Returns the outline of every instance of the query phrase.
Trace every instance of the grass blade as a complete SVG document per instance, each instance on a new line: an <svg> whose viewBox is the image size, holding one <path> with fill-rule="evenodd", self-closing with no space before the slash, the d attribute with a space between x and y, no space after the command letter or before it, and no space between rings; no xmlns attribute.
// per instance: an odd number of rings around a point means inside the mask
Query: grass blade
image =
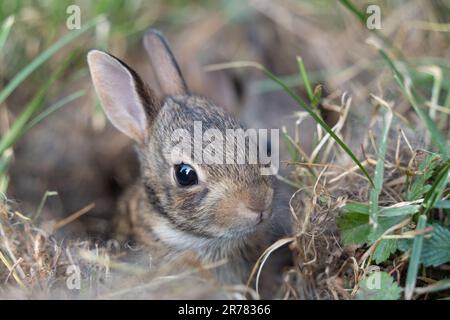
<svg viewBox="0 0 450 320"><path fill-rule="evenodd" d="M7 170L11 162L11 160L13 153L11 152L5 152L5 153L1 155L0 160L0 175Z"/></svg>
<svg viewBox="0 0 450 320"><path fill-rule="evenodd" d="M384 171L385 159L387 147L388 136L390 128L392 122L393 114L389 108L384 118L384 127L379 147L378 154L378 158L375 170L374 177L374 186L370 193L370 198L369 202L370 208L370 213L369 218L374 230L378 227L378 216L379 210L378 206L379 196L382 190L384 177Z"/></svg>
<svg viewBox="0 0 450 320"><path fill-rule="evenodd" d="M307 72L302 59L301 57L297 56L297 61L301 78L303 82L309 98L310 102L312 102L314 98L314 94L309 80Z"/></svg>
<svg viewBox="0 0 450 320"><path fill-rule="evenodd" d="M293 161L298 161L298 153L296 149L293 145L293 143L289 137L287 132L285 131L287 130L281 130L283 139L285 142L292 162Z"/></svg>
<svg viewBox="0 0 450 320"><path fill-rule="evenodd" d="M347 0L340 0L341 5L342 4L351 12L357 17L359 21L365 25L367 17L366 14L359 10L351 1Z"/></svg>
<svg viewBox="0 0 450 320"><path fill-rule="evenodd" d="M11 29L14 22L14 16L11 15L5 20L0 29L0 51L2 50L5 44Z"/></svg>
<svg viewBox="0 0 450 320"><path fill-rule="evenodd" d="M436 201L436 202L434 206L434 208L441 209L450 209L450 200L440 200Z"/></svg>
<svg viewBox="0 0 450 320"><path fill-rule="evenodd" d="M322 95L322 87L321 85L317 85L314 91L313 97L311 101L311 104L312 108L316 109L321 101Z"/></svg>
<svg viewBox="0 0 450 320"><path fill-rule="evenodd" d="M414 239L410 260L407 272L405 291L405 299L410 300L414 292L416 283L419 265L422 250L424 234L418 234ZM426 223L427 219L425 215L421 215L418 220L416 231L421 231L426 227Z"/></svg>
<svg viewBox="0 0 450 320"><path fill-rule="evenodd" d="M376 48L393 73L394 77L413 108L419 117L424 123L431 137L433 144L436 145L440 153L447 159L449 155L448 150L447 143L444 137L433 121L428 114L422 110L419 106L417 102L417 95L413 87L406 85L405 77L401 73L394 64L393 62L382 48Z"/></svg>
<svg viewBox="0 0 450 320"><path fill-rule="evenodd" d="M0 104L2 104L6 99L27 77L34 71L51 57L58 51L63 47L94 26L104 19L103 16L99 16L85 23L81 28L77 30L71 31L60 39L53 45L44 51L29 64L18 73L5 87L0 93Z"/></svg>
<svg viewBox="0 0 450 320"><path fill-rule="evenodd" d="M72 54L49 78L39 90L32 100L29 102L25 108L17 118L14 123L4 136L0 139L0 156L20 138L24 134L24 130L28 122L35 112L39 110L42 106L44 100L48 90L52 84L62 73L66 68L73 57Z"/></svg>
<svg viewBox="0 0 450 320"><path fill-rule="evenodd" d="M75 100L85 95L85 91L84 90L80 90L58 101L49 107L41 113L38 115L27 124L25 128L25 132L29 130L49 116L63 107Z"/></svg>

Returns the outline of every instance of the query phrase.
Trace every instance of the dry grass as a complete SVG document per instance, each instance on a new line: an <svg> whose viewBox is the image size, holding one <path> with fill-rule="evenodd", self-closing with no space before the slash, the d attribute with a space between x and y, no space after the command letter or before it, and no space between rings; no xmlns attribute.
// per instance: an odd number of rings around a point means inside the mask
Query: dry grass
<svg viewBox="0 0 450 320"><path fill-rule="evenodd" d="M216 266L203 266L182 274L172 274L148 268L145 255L140 255L140 248L129 245L121 246L118 242L98 243L84 239L58 241L55 233L58 229L92 210L92 204L59 221L46 220L39 225L12 208L17 206L3 199L0 208L0 231L2 262L0 266L0 278L7 285L0 290L2 298L159 298L253 298L258 297L258 283L240 287L226 288L220 287L205 275L205 270ZM314 163L290 163L294 180L301 176L304 185L291 196L289 203L291 218L295 231L292 237L280 240L276 243L262 256L251 277L258 279L260 270L272 252L285 245L289 246L293 257L293 267L286 267L283 277L283 285L278 291L277 298L290 299L351 299L357 290L357 284L368 272L367 254L372 248L358 246L342 247L336 221L341 207L348 201L367 201L371 186L364 177L357 173L356 168L326 136L322 136L323 143L319 142L320 148L311 151L322 160ZM424 152L411 149L414 144L407 139L403 130L392 130L391 139L398 142L391 144L385 166L385 188L381 194L380 203L387 206L404 201L403 197L406 179L417 170L417 165ZM370 129L363 145L367 168L373 173L376 156ZM340 118L337 133L343 128L352 100L345 95L337 106L330 101L329 107L340 112ZM67 290L71 272L67 273L69 266L79 266L82 290ZM404 273L406 257L400 254L386 270L400 279ZM373 130L377 130L378 115L374 115ZM305 171L306 166L310 167L315 176ZM130 251L135 255L130 264Z"/></svg>
<svg viewBox="0 0 450 320"><path fill-rule="evenodd" d="M81 233L66 237L58 233L90 216L95 210L108 212L112 205L99 202L92 206L83 206L93 199L72 199L69 207L74 213L66 218L53 214L51 206L43 206L42 215L45 219L31 219L38 211L39 198L46 189L46 183L39 184L29 178L43 171L40 182L51 176L46 182L69 180L65 194L77 194L76 189L93 182L87 178L101 171L103 179L107 174L121 176L111 169L100 171L95 159L118 159L128 141L109 134L104 115L95 108L95 94L91 91L77 109L49 122L45 122L12 151L11 192L33 189L34 193L18 205L1 196L0 210L0 298L26 298L258 298L258 282L261 269L279 247L289 246L293 262L282 274L283 283L275 297L285 299L353 299L358 289L358 284L370 271L375 244L343 246L336 220L343 206L349 202L369 202L371 186L358 168L320 128L298 108L287 118L284 131L298 158L286 162L287 174L278 178L293 188L288 207L294 233L269 247L254 269L248 286L220 287L208 275L208 269L216 266L201 266L182 274L149 268L148 258L137 245L94 240ZM274 1L254 0L244 7L253 19L235 22L236 7L200 9L198 4L192 6L198 15L190 16L168 31L168 36L174 46L192 89L221 102L240 104L222 78L208 78L203 70L205 64L246 59L266 65L277 74L288 74L282 78L301 94L303 88L295 66L295 56L301 55L313 83L322 83L324 94L320 107L335 132L347 143L373 176L378 157L378 142L382 129L380 109L391 108L394 115L384 167L384 182L379 198L379 205L392 206L406 202L405 191L410 178L421 175L417 166L429 150L435 151L424 126L406 100L399 95L395 82L374 48L365 41L371 36L342 6L332 7L318 1L312 4L287 0ZM419 84L428 101L422 106L439 128L448 136L448 109L443 102L443 95L449 92L448 77L448 28L441 2L431 6L427 0L383 6L383 32L407 58L402 65ZM101 37L99 29L94 40L86 38L82 50L95 46L106 47L118 56L128 56L140 70L146 58L133 56L139 32L160 18L168 25L179 17L178 9L159 1L155 7L140 9L129 43L124 43L129 17L115 16L111 18L122 28ZM28 18L42 13L38 10L24 10L18 17L30 22L16 29L16 45L23 48L23 60L28 61L42 50L41 43L51 43L61 30L54 26L53 32L46 32L45 15L37 19ZM258 74L238 72L234 75L244 84L245 106L256 110L255 115L265 112L264 102L269 101L280 108L287 103L277 86ZM0 127L2 134L9 129L24 102L30 98L41 83L31 79L0 107ZM404 286L410 253L398 253L379 267ZM83 82L82 89L91 90L86 75L73 72L69 85L65 78L56 82L52 95L64 95ZM416 232L403 233L402 226L414 226L414 222L405 220L386 231L382 237L413 237ZM70 266L79 266L82 290L67 290ZM423 284L433 284L438 279L448 279L448 265L443 265L434 279L424 272L419 280ZM444 79L439 102L430 95L437 78ZM2 63L2 75L7 80L16 71ZM41 42L27 38L27 28L36 29ZM75 64L75 70L86 68L83 56ZM119 171L129 180L129 168L124 165ZM54 65L47 65L36 78L54 69ZM421 287L415 298L429 297ZM54 154L41 154L50 146L55 148ZM444 221L443 209L432 213ZM13 67L22 66L22 61L14 61ZM95 194L98 199L105 199L105 194ZM64 149L69 143L76 151ZM15 47L10 45L7 52L15 52ZM78 178L71 176L71 172L78 172ZM40 168L34 159L43 161ZM220 91L230 95L221 98ZM133 15L135 8L127 8Z"/></svg>

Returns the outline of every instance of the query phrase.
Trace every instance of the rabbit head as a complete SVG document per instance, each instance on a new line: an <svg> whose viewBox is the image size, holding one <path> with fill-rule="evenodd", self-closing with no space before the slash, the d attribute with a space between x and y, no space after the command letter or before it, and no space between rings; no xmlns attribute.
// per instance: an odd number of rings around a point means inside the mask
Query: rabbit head
<svg viewBox="0 0 450 320"><path fill-rule="evenodd" d="M171 229L206 239L233 238L249 234L270 219L273 193L271 178L261 174L259 163L208 163L192 161L190 156L183 153L174 156L173 150L177 142L170 138L178 129L191 139L194 132L194 123L201 123L202 132L213 129L225 136L227 129L245 130L238 120L205 98L190 94L176 62L164 37L157 31L152 29L144 36L144 44L162 93L162 99L140 79L137 73L120 60L107 53L95 50L88 52L88 62L95 89L107 116L114 126L135 141L141 165L141 178L148 197L148 201L159 220L164 220ZM235 140L236 154L246 151ZM208 141L202 141L202 146L208 145ZM189 141L193 147L194 138Z"/></svg>

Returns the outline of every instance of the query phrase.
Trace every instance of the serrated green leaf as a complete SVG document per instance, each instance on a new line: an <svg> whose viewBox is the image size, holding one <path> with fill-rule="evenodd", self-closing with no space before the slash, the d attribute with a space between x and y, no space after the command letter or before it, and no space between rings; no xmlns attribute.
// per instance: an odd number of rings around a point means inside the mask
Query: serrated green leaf
<svg viewBox="0 0 450 320"><path fill-rule="evenodd" d="M362 203L352 202L348 202L350 203L345 204L341 209L344 214L347 213L351 213L349 212L364 214L368 215L369 213L369 208L368 204Z"/></svg>
<svg viewBox="0 0 450 320"><path fill-rule="evenodd" d="M374 231L373 229L371 233L368 237L369 242L372 243L376 241L380 237L381 237L384 232L393 226L398 224L405 220L405 216L395 216L391 217L380 217L379 220L378 226Z"/></svg>
<svg viewBox="0 0 450 320"><path fill-rule="evenodd" d="M379 214L380 217L388 217L401 216L405 216L412 215L418 212L420 208L420 205L403 205L405 206L393 207L385 207L380 209Z"/></svg>
<svg viewBox="0 0 450 320"><path fill-rule="evenodd" d="M432 225L433 229L431 238L425 238L421 258L422 263L426 266L432 266L436 267L445 263L450 262L450 230L436 223Z"/></svg>
<svg viewBox="0 0 450 320"><path fill-rule="evenodd" d="M359 288L355 297L359 300L399 300L402 290L394 280L388 273L384 272L374 272L359 282Z"/></svg>
<svg viewBox="0 0 450 320"><path fill-rule="evenodd" d="M440 163L441 156L434 154L430 154L425 157L421 162L418 167L418 173L415 177L407 192L406 199L409 201L413 201L422 198L424 194L428 192L432 185L427 184L427 181L432 177L433 173Z"/></svg>
<svg viewBox="0 0 450 320"><path fill-rule="evenodd" d="M374 258L376 264L379 264L389 259L390 256L397 251L398 244L398 240L394 239L384 239L379 242L373 254L373 260Z"/></svg>
<svg viewBox="0 0 450 320"><path fill-rule="evenodd" d="M378 228L378 216L380 208L378 203L381 192L383 187L384 175L384 170L385 160L387 148L388 136L393 116L391 109L388 110L383 118L383 130L381 138L379 143L378 154L378 159L376 165L373 179L374 183L373 187L370 191L369 199L370 199L369 203L370 221L372 226L374 230Z"/></svg>
<svg viewBox="0 0 450 320"><path fill-rule="evenodd" d="M410 204L406 204L401 206L389 207L380 207L378 215L381 217L408 216L417 213L420 208L420 205ZM348 203L341 209L343 213L347 213L352 212L367 215L369 215L369 205L364 203Z"/></svg>
<svg viewBox="0 0 450 320"><path fill-rule="evenodd" d="M337 222L339 227L341 231L342 236L344 245L355 244L363 244L368 241L368 237L371 231L371 227L369 224L369 218L368 214L363 214L355 212L349 212L339 217Z"/></svg>
<svg viewBox="0 0 450 320"><path fill-rule="evenodd" d="M380 216L376 230L372 230L372 227L369 222L369 206L364 204L353 203L348 205L344 206L343 214L338 218L337 223L340 229L344 245L372 243L378 239L386 230L404 220L405 216L400 215L388 216ZM348 209L355 209L360 212L356 212L348 211Z"/></svg>

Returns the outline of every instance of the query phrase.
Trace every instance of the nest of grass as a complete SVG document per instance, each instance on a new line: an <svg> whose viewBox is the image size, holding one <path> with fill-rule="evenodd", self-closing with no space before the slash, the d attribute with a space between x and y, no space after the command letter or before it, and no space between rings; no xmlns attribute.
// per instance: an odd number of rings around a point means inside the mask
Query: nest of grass
<svg viewBox="0 0 450 320"><path fill-rule="evenodd" d="M343 207L349 203L369 203L370 193L373 187L365 177L359 173L358 168L336 147L334 139L321 144L309 156L295 139L291 139L292 144L305 156L300 161L288 163L293 168L290 183L297 186L297 190L291 197L289 204L294 228L294 235L279 245L288 243L293 255L294 265L284 273L283 299L354 299L357 295L361 282L372 272L374 267L391 275L399 284L404 284L411 252L396 252L387 263L376 265L373 258L374 251L381 241L381 237L371 245L343 245L338 221ZM383 187L379 195L378 202L381 207L392 207L406 205L413 202L406 200L407 189L411 180L424 174L418 167L431 152L418 147L424 144L400 122L396 122L389 131L387 148L385 157ZM383 115L377 111L372 117L369 129L361 142L362 163L368 170L370 175L374 177L380 148L374 137L381 136L380 130L383 123ZM340 105L335 105L329 100L324 103L324 108L339 112L339 119L335 129L341 134L342 124L346 121L352 100L344 94ZM416 226L412 219L407 218L384 232L383 236L402 237L403 227L407 226L413 230ZM374 95L374 100L391 109L391 105ZM312 166L310 160L317 156L318 160ZM426 279L425 283L433 283L437 280ZM409 236L413 237L415 232L410 232ZM447 277L441 274L438 279ZM436 214L443 218L442 212ZM422 198L415 203L421 203Z"/></svg>
<svg viewBox="0 0 450 320"><path fill-rule="evenodd" d="M121 244L115 241L100 243L90 239L60 239L55 235L58 228L80 216L81 211L60 222L51 221L37 225L33 220L12 209L13 205L3 197L0 206L0 278L4 285L0 286L0 298L5 299L169 299L177 298L194 299L244 297L245 291L241 288L220 288L211 277L206 276L208 269L216 266L202 266L197 269L188 270L181 274L168 275L169 270L152 270L151 264L141 247L129 243Z"/></svg>

